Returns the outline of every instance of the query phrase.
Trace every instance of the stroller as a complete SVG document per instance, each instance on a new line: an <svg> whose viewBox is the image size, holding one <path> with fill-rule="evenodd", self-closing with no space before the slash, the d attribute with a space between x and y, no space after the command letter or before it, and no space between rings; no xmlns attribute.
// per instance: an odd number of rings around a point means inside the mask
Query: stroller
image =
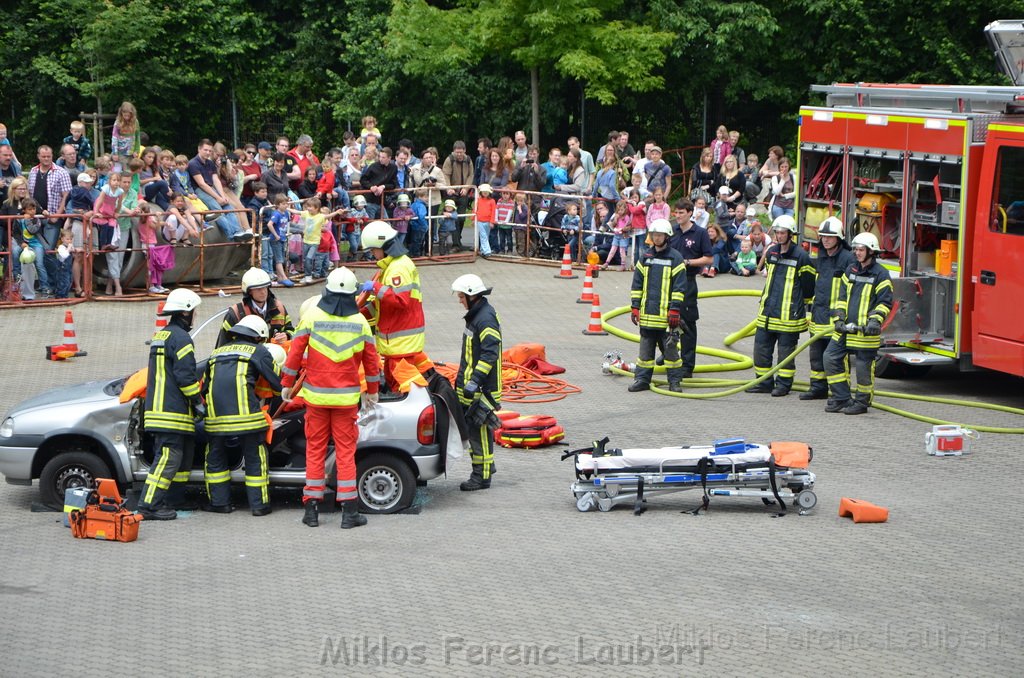
<svg viewBox="0 0 1024 678"><path fill-rule="evenodd" d="M534 214L534 225L543 228L534 228L531 234L531 257L538 258L560 260L567 242L561 230L562 218L566 212L564 198L556 197L544 201L541 209Z"/></svg>

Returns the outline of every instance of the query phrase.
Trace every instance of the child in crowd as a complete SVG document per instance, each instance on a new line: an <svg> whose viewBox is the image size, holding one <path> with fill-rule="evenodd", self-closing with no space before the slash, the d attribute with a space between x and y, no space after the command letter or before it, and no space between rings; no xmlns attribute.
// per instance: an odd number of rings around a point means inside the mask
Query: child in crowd
<svg viewBox="0 0 1024 678"><path fill-rule="evenodd" d="M159 243L157 233L160 222L155 214L156 208L152 203L143 202L138 205L142 216L139 221L137 231L147 262L148 292L152 294L167 294L170 290L162 286L163 271L173 269L175 264L175 258L173 246Z"/></svg>
<svg viewBox="0 0 1024 678"><path fill-rule="evenodd" d="M98 227L99 247L100 251L110 251L117 248L114 242L115 231L118 227L116 217L121 209L125 191L121 188L121 172L110 172L107 183L100 191L100 195L96 200L93 207L94 214L93 223Z"/></svg>
<svg viewBox="0 0 1024 678"><path fill-rule="evenodd" d="M44 247L42 239L43 221L37 217L38 203L32 198L24 198L21 202L22 215L16 226L21 229L23 246L32 250L35 256L34 265L22 265L22 272L23 283L22 292L22 299L31 300L35 299L34 282L39 281L41 296L46 297L52 294L51 284L44 264Z"/></svg>
<svg viewBox="0 0 1024 678"><path fill-rule="evenodd" d="M392 213L393 220L392 225L395 230L398 234L397 238L404 246L407 241L407 236L409 229L409 221L414 215L413 211L410 207L411 202L407 194L402 193L397 197L396 206Z"/></svg>
<svg viewBox="0 0 1024 678"><path fill-rule="evenodd" d="M267 237L267 221L272 208L268 196L268 189L266 184L261 181L256 181L251 183L252 196L248 198L242 198L247 209L251 211L250 221L254 226L254 231L257 237L263 238Z"/></svg>
<svg viewBox="0 0 1024 678"><path fill-rule="evenodd" d="M579 208L575 201L566 203L566 212L563 216L561 222L561 231L566 240L570 245L571 258L575 261L577 259L578 251L579 232L581 227L581 220L578 213Z"/></svg>
<svg viewBox="0 0 1024 678"><path fill-rule="evenodd" d="M710 220L710 216L707 211L707 202L703 196L699 196L694 199L694 210L692 218L695 223L702 228L707 229Z"/></svg>
<svg viewBox="0 0 1024 678"><path fill-rule="evenodd" d="M333 205L336 198L335 190L337 183L337 161L332 152L328 152L323 159L322 172L319 176L316 183L316 195L324 205Z"/></svg>
<svg viewBox="0 0 1024 678"><path fill-rule="evenodd" d="M497 226L497 233L498 237L497 250L503 254L511 254L513 249L512 244L513 239L512 230L512 217L515 205L510 191L503 191L496 205L495 218ZM492 247L495 245L492 240Z"/></svg>
<svg viewBox="0 0 1024 678"><path fill-rule="evenodd" d="M263 270L273 277L276 271L277 279L274 284L280 284L286 287L293 287L294 283L289 279L284 270L285 254L289 225L291 217L288 207L288 197L284 194L277 194L274 198L274 208L270 213L264 225L261 240L261 263Z"/></svg>
<svg viewBox="0 0 1024 678"><path fill-rule="evenodd" d="M66 225L72 232L71 254L72 258L72 281L76 297L83 296L82 279L82 265L84 242L84 221L92 217L95 200L93 188L94 178L94 170L87 170L78 174L76 180L76 186L72 190L68 197L65 210L74 216L68 218Z"/></svg>
<svg viewBox="0 0 1024 678"><path fill-rule="evenodd" d="M347 222L345 226L345 236L349 242L349 248L350 256L355 260L360 247L360 241L361 229L370 221L370 217L366 207L366 198L362 195L356 195L352 200L352 206L347 212Z"/></svg>
<svg viewBox="0 0 1024 678"><path fill-rule="evenodd" d="M745 198L749 201L757 200L761 190L761 186L759 172L759 158L757 154L749 152L746 156L746 161L740 169L746 180Z"/></svg>
<svg viewBox="0 0 1024 678"><path fill-rule="evenodd" d="M732 194L731 190L728 185L723 185L718 190L718 196L713 206L716 224L722 224L732 221L734 214L734 206L725 199Z"/></svg>
<svg viewBox="0 0 1024 678"><path fill-rule="evenodd" d="M309 198L304 203L305 210L300 213L300 221L302 229L303 261L304 283L309 284L313 282L314 274L318 272L317 257L325 224L335 215L342 213L342 209L332 213L321 213L321 204L318 198Z"/></svg>
<svg viewBox="0 0 1024 678"><path fill-rule="evenodd" d="M757 269L757 255L753 252L749 238L744 238L740 243L740 250L735 260L732 264L732 272L737 275L748 276L752 275Z"/></svg>
<svg viewBox="0 0 1024 678"><path fill-rule="evenodd" d="M477 189L477 196L475 208L475 219L479 250L482 257L489 258L492 253L490 242L490 231L495 218L496 203L492 196L492 190L489 184L481 184Z"/></svg>
<svg viewBox="0 0 1024 678"><path fill-rule="evenodd" d="M22 173L22 166L16 155L7 135L8 132L6 126L2 123L0 123L0 145L10 146L13 156L12 165L17 175Z"/></svg>
<svg viewBox="0 0 1024 678"><path fill-rule="evenodd" d="M191 178L187 168L189 160L185 155L176 155L174 159L174 169L170 176L170 187L173 192L181 194L185 198L187 211L198 223L199 215L208 210L203 202L199 199L191 182ZM211 228L214 226L210 225L204 228Z"/></svg>
<svg viewBox="0 0 1024 678"><path fill-rule="evenodd" d="M512 219L516 252L522 256L526 256L526 236L530 213L527 201L527 195L524 193L516 193Z"/></svg>
<svg viewBox="0 0 1024 678"><path fill-rule="evenodd" d="M428 219L429 209L427 202L430 193L425 189L419 189L414 194L415 198L412 203L411 208L413 215L409 223L409 251L411 257L418 257L424 254L423 247L430 228Z"/></svg>
<svg viewBox="0 0 1024 678"><path fill-rule="evenodd" d="M639 195L640 200L646 201L651 195L649 191L642 186L643 181L643 177L642 173L631 174L631 185L622 191L622 197L625 201L631 199L634 194Z"/></svg>
<svg viewBox="0 0 1024 678"><path fill-rule="evenodd" d="M76 163L87 163L92 157L92 147L90 141L85 135L85 126L83 122L77 120L70 123L69 135L63 139L63 144L70 144L76 148Z"/></svg>
<svg viewBox="0 0 1024 678"><path fill-rule="evenodd" d="M377 119L372 115L367 115L362 118L362 128L360 132L360 138L364 143L368 134L374 134L379 140L381 137L381 133L377 126Z"/></svg>
<svg viewBox="0 0 1024 678"><path fill-rule="evenodd" d="M333 266L332 262L337 262L340 258L335 237L334 238L332 219L336 214L332 215L326 206L322 206L319 213L324 216L326 220L321 231L320 241L317 250L314 267L314 278L326 278Z"/></svg>
<svg viewBox="0 0 1024 678"><path fill-rule="evenodd" d="M701 276L709 278L714 278L719 270L730 270L730 265L727 247L727 241L722 229L717 223L710 225L708 229L708 235L711 242L713 263L709 266L705 266L701 271Z"/></svg>
<svg viewBox="0 0 1024 678"><path fill-rule="evenodd" d="M653 200L647 207L645 218L648 226L656 219L662 219L669 220L671 215L670 205L665 201L664 190L661 188L656 188L652 194Z"/></svg>
<svg viewBox="0 0 1024 678"><path fill-rule="evenodd" d="M457 211L457 207L455 201L451 199L445 200L438 230L440 255L447 255L451 250L454 245L454 237L458 226Z"/></svg>
<svg viewBox="0 0 1024 678"><path fill-rule="evenodd" d="M117 218L112 250L108 251L105 256L107 265L108 277L106 288L106 295L123 296L120 279L124 260L124 252L128 244L134 218L141 214L138 187L139 178L137 172L143 166L139 158L132 158L128 162L130 172L135 167L134 174L121 173L120 178L122 193L121 210Z"/></svg>
<svg viewBox="0 0 1024 678"><path fill-rule="evenodd" d="M193 246L199 240L200 226L193 216L188 210L185 198L182 194L173 191L168 199L170 203L164 224L164 239L173 244L180 242L183 246Z"/></svg>
<svg viewBox="0 0 1024 678"><path fill-rule="evenodd" d="M56 278L54 290L54 298L65 299L69 297L72 285L73 253L73 234L70 228L63 228L60 233L60 238L56 253Z"/></svg>
<svg viewBox="0 0 1024 678"><path fill-rule="evenodd" d="M627 200L627 207L631 221L631 231L632 243L634 243L634 262L638 258L646 239L646 229L647 223L646 212L647 204L640 199L640 192L633 192Z"/></svg>
<svg viewBox="0 0 1024 678"><path fill-rule="evenodd" d="M95 190L101 190L107 185L112 168L112 162L109 155L104 155L97 158L94 164L97 176L96 175Z"/></svg>
<svg viewBox="0 0 1024 678"><path fill-rule="evenodd" d="M612 244L602 270L606 270L615 255L619 254L619 270L624 272L629 253L632 218L630 211L630 202L621 199L617 205L612 224ZM633 195L638 199L638 193Z"/></svg>

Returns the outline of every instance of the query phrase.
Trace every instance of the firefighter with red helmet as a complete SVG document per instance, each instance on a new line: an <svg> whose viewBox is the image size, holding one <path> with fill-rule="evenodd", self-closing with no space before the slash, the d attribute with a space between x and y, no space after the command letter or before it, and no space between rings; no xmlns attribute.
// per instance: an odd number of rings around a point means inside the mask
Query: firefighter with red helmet
<svg viewBox="0 0 1024 678"><path fill-rule="evenodd" d="M250 315L256 315L262 318L270 328L271 339L277 341L286 340L294 330L291 320L284 305L271 291L272 279L269 273L258 267L252 267L242 276L241 285L243 296L241 301L229 307L224 317L216 345L220 347L231 341L231 330L243 318Z"/></svg>
<svg viewBox="0 0 1024 678"><path fill-rule="evenodd" d="M844 284L844 275L847 269L854 261L849 246L844 239L844 227L841 220L833 216L824 220L818 227L819 244L815 266L817 276L814 297L811 308L810 331L814 334L833 330L831 313L836 304L840 291ZM823 357L830 340L830 335L826 335L810 344L809 349L810 369L810 390L799 395L800 400L827 399L828 387L824 366Z"/></svg>
<svg viewBox="0 0 1024 678"><path fill-rule="evenodd" d="M493 471L493 443L492 430L501 425L494 411L500 408L502 388L502 343L500 322L496 312L485 297L492 292L477 274L465 274L453 281L451 288L466 311L460 364L455 383L457 396L464 409L464 414L469 430L472 470L470 478L459 485L461 491L474 491L490 488Z"/></svg>
<svg viewBox="0 0 1024 678"><path fill-rule="evenodd" d="M193 322L195 310L201 303L201 298L191 290L180 288L171 291L159 315L170 316L167 325L154 334L150 347L144 419L146 431L154 436L154 457L138 506L138 511L146 520L172 520L176 518L175 507L185 508L183 503L185 486L188 481L194 454L195 419L204 416L205 410L200 394L200 383L197 372L193 341L189 334Z"/></svg>
<svg viewBox="0 0 1024 678"><path fill-rule="evenodd" d="M218 513L229 513L233 511L230 501L230 471L227 447L236 444L242 449L245 472L245 483L249 506L253 515L259 517L271 513L269 498L269 472L265 436L269 426L256 391L257 381L262 377L273 392L281 392L278 368L270 351L263 344L269 337L269 326L258 315L246 315L230 331L231 341L213 350L207 363L205 380L207 411L205 430L209 438L205 476L210 503L206 510Z"/></svg>
<svg viewBox="0 0 1024 678"><path fill-rule="evenodd" d="M361 232L361 246L372 254L381 270L377 278L363 282L358 291L372 295L371 324L375 324L377 349L384 360L384 370L388 386L393 390L397 388L391 375L393 367L400 359L406 359L424 373L434 366L425 353L425 324L419 273L397 233L390 225L382 221L372 221Z"/></svg>
<svg viewBox="0 0 1024 678"><path fill-rule="evenodd" d="M808 328L807 309L814 295L816 275L808 254L793 240L798 230L793 216L781 215L774 220L772 227L776 242L768 248L764 256L767 277L760 301L753 357L755 374L760 378L771 370L776 343L778 345L778 361L782 362L795 351L800 334ZM747 389L747 393L770 393L775 397L786 396L790 391L795 375L795 366L791 363L777 370L773 384L769 379Z"/></svg>
<svg viewBox="0 0 1024 678"><path fill-rule="evenodd" d="M856 415L865 413L872 401L874 380L874 365L881 342L881 327L893 306L893 287L889 271L877 261L876 256L880 249L877 237L868 231L853 237L852 246L855 261L846 271L837 301L832 311L835 331L824 355L824 362L832 397L827 402L825 411ZM852 398L848 367L848 356L852 356L856 368L857 392Z"/></svg>
<svg viewBox="0 0 1024 678"><path fill-rule="evenodd" d="M337 499L343 509L342 529L366 525L366 518L358 513L355 454L358 435L357 421L361 398L365 407L377 403L380 375L380 363L368 322L360 312L355 299L358 286L356 276L345 266L332 271L327 279L324 293L318 302L304 313L295 332L284 368L282 400L289 401L305 355L304 380L298 394L306 402L305 429L307 441L306 460L306 482L303 492L304 514L303 523L311 527L319 526L319 506L326 492L326 473L325 464L328 440L333 438L337 469ZM365 373L366 393L362 394L359 366Z"/></svg>

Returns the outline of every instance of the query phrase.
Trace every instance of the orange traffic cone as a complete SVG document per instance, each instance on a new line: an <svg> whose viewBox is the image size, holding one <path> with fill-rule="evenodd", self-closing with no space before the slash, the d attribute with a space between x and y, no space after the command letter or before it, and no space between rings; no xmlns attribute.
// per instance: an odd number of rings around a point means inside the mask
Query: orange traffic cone
<svg viewBox="0 0 1024 678"><path fill-rule="evenodd" d="M160 315L164 308L165 302L163 301L159 301L157 306L155 327L154 334L162 330L167 326L168 322L167 316ZM151 343L151 339L147 339L145 343L148 345Z"/></svg>
<svg viewBox="0 0 1024 678"><path fill-rule="evenodd" d="M63 333L63 344L69 352L78 352L79 348L77 344L77 340L72 311L69 308L65 313Z"/></svg>
<svg viewBox="0 0 1024 678"><path fill-rule="evenodd" d="M875 505L865 501L843 497L840 502L839 511L839 517L851 517L854 523L879 523L886 522L888 517L889 512L886 508Z"/></svg>
<svg viewBox="0 0 1024 678"><path fill-rule="evenodd" d="M593 302L593 271L594 267L588 264L586 268L582 292L576 303L580 304Z"/></svg>
<svg viewBox="0 0 1024 678"><path fill-rule="evenodd" d="M588 335L606 335L609 333L603 330L600 306L600 298L598 294L593 294L593 300L589 324L587 328L583 330L583 334Z"/></svg>
<svg viewBox="0 0 1024 678"><path fill-rule="evenodd" d="M576 279L579 277L573 273L570 247L567 242L564 249L560 273L553 277L564 279Z"/></svg>

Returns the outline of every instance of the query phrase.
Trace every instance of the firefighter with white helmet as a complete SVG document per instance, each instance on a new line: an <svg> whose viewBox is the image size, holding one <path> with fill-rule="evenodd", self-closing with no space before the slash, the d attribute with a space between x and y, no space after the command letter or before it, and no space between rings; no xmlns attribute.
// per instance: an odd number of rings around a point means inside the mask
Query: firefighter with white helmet
<svg viewBox="0 0 1024 678"><path fill-rule="evenodd" d="M284 305L271 291L272 279L269 273L258 267L252 267L243 274L241 282L242 300L229 307L224 317L216 345L223 346L231 340L230 331L242 318L251 315L256 315L262 318L270 328L271 339L279 341L286 340L294 330L291 320Z"/></svg>
<svg viewBox="0 0 1024 678"><path fill-rule="evenodd" d="M893 287L889 271L876 260L880 248L877 236L867 231L855 236L851 244L855 261L846 271L837 301L832 310L835 331L824 355L824 364L832 396L827 402L825 411L856 415L865 413L872 401L874 380L874 365L881 342L882 325L893 306ZM852 397L849 379L848 356L852 358L856 369L857 393Z"/></svg>
<svg viewBox="0 0 1024 678"><path fill-rule="evenodd" d="M776 241L766 251L764 256L767 278L761 297L756 324L754 355L754 368L757 378L771 371L776 343L778 346L778 361L781 362L791 355L797 346L800 334L808 328L807 309L813 298L815 286L815 271L808 254L794 240L797 233L796 221L791 215L777 216L772 226ZM773 383L767 379L748 389L747 393L770 393L775 397L787 396L790 391L795 375L795 366L791 363L778 370Z"/></svg>
<svg viewBox="0 0 1024 678"><path fill-rule="evenodd" d="M419 272L395 230L384 221L372 221L361 232L361 246L373 255L380 271L373 279L365 281L358 289L362 293L367 294L370 307L371 325L375 326L378 353L384 358L384 373L390 388L397 388L391 375L398 360L406 359L422 373L432 369L433 364L425 353L425 323Z"/></svg>
<svg viewBox="0 0 1024 678"><path fill-rule="evenodd" d="M838 217L830 216L818 226L818 240L817 257L814 261L817 276L811 309L810 330L813 335L833 329L831 312L838 298L845 272L854 260L848 244L844 241L844 225ZM823 357L830 340L830 335L826 335L809 345L810 375L810 390L799 395L800 400L827 399L828 387L824 366Z"/></svg>
<svg viewBox="0 0 1024 678"><path fill-rule="evenodd" d="M652 244L639 255L634 272L630 293L632 322L640 328L640 346L634 382L627 388L630 393L649 389L655 366L655 349L660 350L664 358L670 390L677 393L682 390L683 367L677 333L682 326L681 315L685 298L686 276L686 265L681 254L669 246L668 240L674 232L671 223L665 219L654 219L647 230Z"/></svg>
<svg viewBox="0 0 1024 678"><path fill-rule="evenodd" d="M256 382L262 378L274 393L281 393L280 371L271 353L264 344L270 336L270 328L259 315L246 315L229 330L229 342L213 350L207 363L205 383L208 409L205 430L209 438L205 472L206 485L210 503L204 510L228 514L234 510L230 503L230 468L227 446L237 444L242 450L244 463L246 492L250 509L254 517L270 514L268 457L264 438L269 425L261 408L261 400L256 391Z"/></svg>
<svg viewBox="0 0 1024 678"><path fill-rule="evenodd" d="M193 343L189 333L193 323L195 310L201 303L201 298L190 289L178 288L169 293L159 315L169 316L167 325L155 333L150 344L144 419L146 431L154 436L154 459L138 504L138 512L148 520L172 520L176 518L175 508L192 508L184 504L184 489L188 480L194 454L195 419L203 417L206 411L201 398Z"/></svg>
<svg viewBox="0 0 1024 678"><path fill-rule="evenodd" d="M453 281L451 288L467 312L464 317L466 328L463 334L460 364L455 383L457 396L463 407L469 430L472 470L470 478L459 485L461 491L475 491L489 488L493 471L493 437L491 432L499 423L493 411L500 408L502 388L502 341L500 323L497 313L485 297L492 292L477 274L465 274Z"/></svg>
<svg viewBox="0 0 1024 678"><path fill-rule="evenodd" d="M305 430L307 442L306 459L306 483L303 491L304 515L302 522L311 527L319 526L319 506L326 492L326 458L328 442L333 438L337 468L337 499L343 509L342 529L364 525L367 519L358 514L355 453L358 436L357 420L361 399L365 407L377 402L380 377L380 364L369 325L359 310L355 297L358 287L356 276L346 267L339 267L328 275L324 292L318 302L302 314L283 371L283 400L290 401L300 368L305 360L303 383L297 394L306 401ZM362 394L359 370L361 364L365 375L366 393Z"/></svg>

